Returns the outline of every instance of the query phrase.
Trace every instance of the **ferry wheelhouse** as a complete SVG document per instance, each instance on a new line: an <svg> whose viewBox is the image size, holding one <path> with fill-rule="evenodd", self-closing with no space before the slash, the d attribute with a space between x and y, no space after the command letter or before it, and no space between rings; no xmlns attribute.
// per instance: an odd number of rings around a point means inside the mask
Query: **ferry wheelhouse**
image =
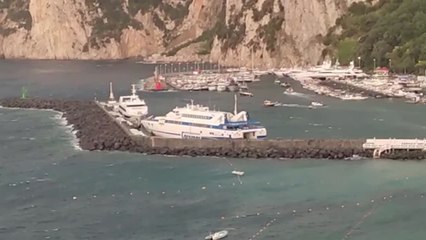
<svg viewBox="0 0 426 240"><path fill-rule="evenodd" d="M264 139L267 135L266 129L258 123L249 119L249 115L246 111L236 112L236 102L234 113L221 111L212 110L205 106L199 105L194 105L192 102L184 107L176 107L164 116L150 117L140 121L147 131L156 136L168 138L181 138L210 139Z"/></svg>
<svg viewBox="0 0 426 240"><path fill-rule="evenodd" d="M146 116L148 113L148 107L143 99L140 99L138 95L136 95L136 87L133 83L132 88L132 95L126 96L120 96L118 104L118 111L123 117L128 118L140 118Z"/></svg>

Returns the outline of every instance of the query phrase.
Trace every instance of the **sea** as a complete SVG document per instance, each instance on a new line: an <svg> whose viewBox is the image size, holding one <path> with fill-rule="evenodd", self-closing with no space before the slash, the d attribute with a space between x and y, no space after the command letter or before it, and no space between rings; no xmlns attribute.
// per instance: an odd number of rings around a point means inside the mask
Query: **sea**
<svg viewBox="0 0 426 240"><path fill-rule="evenodd" d="M0 108L0 240L36 240L40 239L165 240L202 239L211 232L228 230L228 239L298 239L302 240L355 239L395 240L422 239L426 237L424 222L426 215L426 163L422 161L395 161L364 159L355 161L267 159L243 159L149 155L120 152L90 152L81 150L72 130L58 112ZM374 99L363 101L342 101L305 91L295 82L288 79L297 94L285 95L282 88L274 83L272 77L265 77L259 82L248 84L255 97L238 97L238 108L249 112L252 119L260 121L267 129L269 138L424 138L426 134L426 106L405 103L401 100ZM35 97L92 100L108 98L108 83L112 82L116 96L130 94L130 85L152 75L155 65L129 61L47 61L3 60L0 64L0 98L21 96L22 88L27 89L27 96ZM233 111L234 97L231 93L197 92L139 92L140 96L146 100L151 115L164 114L175 107L186 104L190 101L222 110ZM279 107L265 108L262 103L265 99L282 103ZM313 109L307 107L313 101L323 102L325 107ZM240 177L231 174L233 170L244 171L244 175Z"/></svg>

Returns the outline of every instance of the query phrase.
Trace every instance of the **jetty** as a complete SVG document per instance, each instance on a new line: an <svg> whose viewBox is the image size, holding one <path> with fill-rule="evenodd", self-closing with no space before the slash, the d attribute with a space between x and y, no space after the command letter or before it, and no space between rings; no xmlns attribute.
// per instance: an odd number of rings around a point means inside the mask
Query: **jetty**
<svg viewBox="0 0 426 240"><path fill-rule="evenodd" d="M366 158L409 159L426 159L426 140L410 139L401 140L395 139L290 139L250 140L234 140L230 139L222 140L194 139L173 139L154 137L142 132L141 129L136 129L125 121L118 121L116 117L108 112L104 106L95 101L82 101L66 100L9 98L0 100L0 106L13 108L50 109L63 113L69 124L73 126L82 149L92 151L98 150L135 152L149 154L175 155L182 156L208 156L242 158L268 158L283 159L304 158L327 159L351 159L354 155Z"/></svg>

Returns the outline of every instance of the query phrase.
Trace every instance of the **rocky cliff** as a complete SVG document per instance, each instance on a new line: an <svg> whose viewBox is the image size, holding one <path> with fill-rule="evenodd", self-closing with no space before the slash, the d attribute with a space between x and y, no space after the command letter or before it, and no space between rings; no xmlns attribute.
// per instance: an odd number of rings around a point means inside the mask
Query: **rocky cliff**
<svg viewBox="0 0 426 240"><path fill-rule="evenodd" d="M315 64L320 59L323 48L322 39L334 24L337 18L343 14L351 3L358 0L172 0L0 0L0 56L7 58L58 59L116 59L138 57L175 60L204 59L214 61L220 61L225 64L250 64L252 51L257 66L275 66L305 64Z"/></svg>

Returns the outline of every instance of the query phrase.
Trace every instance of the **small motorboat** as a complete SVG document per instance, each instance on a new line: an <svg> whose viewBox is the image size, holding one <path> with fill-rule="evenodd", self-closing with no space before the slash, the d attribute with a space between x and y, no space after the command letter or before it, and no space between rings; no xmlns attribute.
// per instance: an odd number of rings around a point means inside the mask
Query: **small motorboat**
<svg viewBox="0 0 426 240"><path fill-rule="evenodd" d="M264 104L265 107L272 107L276 105L276 103L274 102L268 101L270 100L265 100L263 104Z"/></svg>
<svg viewBox="0 0 426 240"><path fill-rule="evenodd" d="M242 96L246 96L253 97L254 96L253 93L246 91L241 91L240 89L239 94Z"/></svg>
<svg viewBox="0 0 426 240"><path fill-rule="evenodd" d="M311 102L311 106L316 107L321 107L325 105L319 102Z"/></svg>
<svg viewBox="0 0 426 240"><path fill-rule="evenodd" d="M233 172L232 170L232 174L239 176L243 176L245 173L242 171L238 171L234 170Z"/></svg>
<svg viewBox="0 0 426 240"><path fill-rule="evenodd" d="M291 94L295 91L290 87L288 88L284 91L284 94Z"/></svg>
<svg viewBox="0 0 426 240"><path fill-rule="evenodd" d="M228 234L228 231L226 230L221 230L223 231L216 232L205 237L206 240L217 240L225 238Z"/></svg>
<svg viewBox="0 0 426 240"><path fill-rule="evenodd" d="M288 83L284 82L279 84L281 85L280 86L285 88L289 88L290 86Z"/></svg>
<svg viewBox="0 0 426 240"><path fill-rule="evenodd" d="M277 79L273 82L276 84L280 84L282 82L278 79Z"/></svg>

